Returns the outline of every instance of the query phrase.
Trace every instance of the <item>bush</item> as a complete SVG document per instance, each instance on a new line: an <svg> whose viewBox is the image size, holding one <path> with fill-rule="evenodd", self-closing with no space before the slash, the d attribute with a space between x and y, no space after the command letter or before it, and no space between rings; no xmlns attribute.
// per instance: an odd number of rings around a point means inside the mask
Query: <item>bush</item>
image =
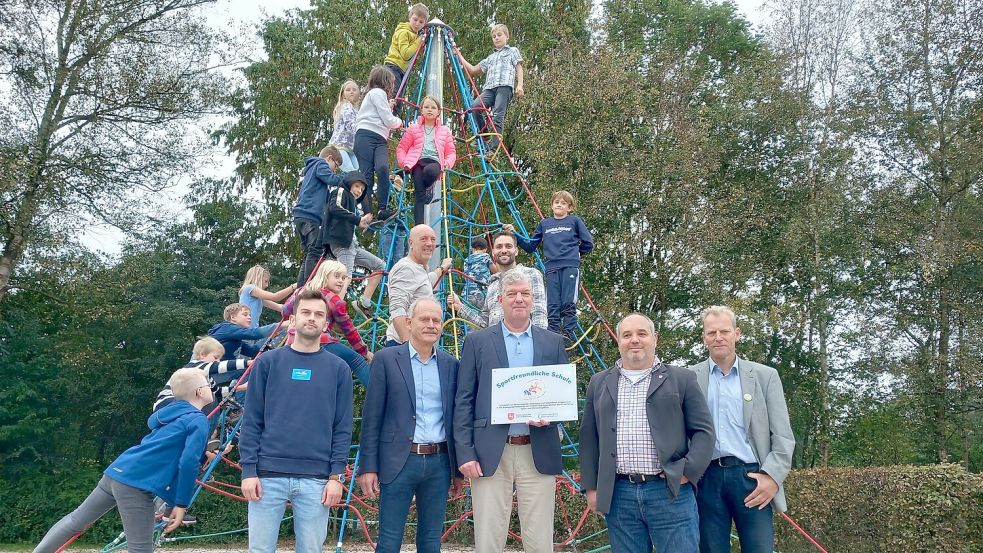
<svg viewBox="0 0 983 553"><path fill-rule="evenodd" d="M983 551L983 475L969 473L957 465L938 465L794 470L784 483L790 510L787 514L829 551L848 551L852 553L908 552L967 553ZM789 523L776 517L776 549L783 553L810 552L816 551Z"/></svg>

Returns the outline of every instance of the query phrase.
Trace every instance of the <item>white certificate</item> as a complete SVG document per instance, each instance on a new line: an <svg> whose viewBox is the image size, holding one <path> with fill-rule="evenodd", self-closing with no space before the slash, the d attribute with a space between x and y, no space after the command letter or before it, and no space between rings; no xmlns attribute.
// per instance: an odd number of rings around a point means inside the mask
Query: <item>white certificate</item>
<svg viewBox="0 0 983 553"><path fill-rule="evenodd" d="M547 420L551 422L578 420L578 408L576 370L575 364L565 364L512 368L492 369L492 403L491 424L525 423L529 421Z"/></svg>

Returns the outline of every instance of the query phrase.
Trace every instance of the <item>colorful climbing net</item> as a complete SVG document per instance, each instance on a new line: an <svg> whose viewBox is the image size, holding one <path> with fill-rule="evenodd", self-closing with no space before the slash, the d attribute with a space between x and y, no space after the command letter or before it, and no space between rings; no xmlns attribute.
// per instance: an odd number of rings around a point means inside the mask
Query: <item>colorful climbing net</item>
<svg viewBox="0 0 983 553"><path fill-rule="evenodd" d="M439 246L431 261L435 267L441 258L450 257L461 268L475 236L488 236L510 222L520 234L529 235L520 207L542 218L543 214L520 167L516 163L500 133L491 122L490 111L478 98L479 90L461 63L452 29L437 19L426 25L424 40L411 60L396 93L404 123L416 121L422 97L429 95L441 100L441 118L452 131L458 152L457 166L442 173L425 219L437 232ZM608 549L600 516L589 512L581 495L576 468L579 453L574 424L561 425L564 466L569 468L556 480L556 546L594 552ZM202 470L191 504L205 491L236 501L246 502L240 491L238 475L241 467L234 461L242 404L231 394L208 416L217 418L221 446ZM359 471L359 446L353 445L344 481L345 491L334 516L336 552L342 551L346 538L374 545L373 535L378 519L378 503L362 497L354 483ZM577 337L568 348L570 360L577 365L581 396L586 386L587 376L607 368L596 346L599 340L616 336L581 283L578 304ZM412 211L412 179L408 178L391 199L399 215L379 228L378 253L390 268L404 253ZM459 357L464 338L475 325L458 314L447 298L452 291L462 298L467 275L454 269L438 281L433 292L450 314L444 324L440 347ZM385 300L388 275L384 274L370 310L363 315L351 309L362 337L373 351L383 345L389 317ZM467 488L450 502L442 540L468 543L471 539L472 512ZM245 532L246 527L216 533L170 537L160 534L165 522L158 523L157 544ZM352 299L358 297L359 283L370 276L357 268L349 294ZM121 535L101 549L104 553L126 548L125 535ZM390 141L390 160L394 161L398 135ZM508 533L516 543L522 542L516 526ZM537 252L534 264L543 271L543 260ZM820 551L826 551L800 529ZM408 528L414 526L412 508ZM219 480L224 473L230 481ZM263 352L274 346L268 342Z"/></svg>

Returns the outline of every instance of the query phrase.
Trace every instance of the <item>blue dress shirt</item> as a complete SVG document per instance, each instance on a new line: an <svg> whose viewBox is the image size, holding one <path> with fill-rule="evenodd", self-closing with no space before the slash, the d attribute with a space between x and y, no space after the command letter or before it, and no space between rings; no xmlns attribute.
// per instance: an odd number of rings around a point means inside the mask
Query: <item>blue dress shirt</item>
<svg viewBox="0 0 983 553"><path fill-rule="evenodd" d="M747 463L755 463L756 459L749 443L743 420L744 401L737 358L727 375L724 375L720 367L710 358L710 371L708 383L708 405L713 418L716 438L712 459L727 456L734 456Z"/></svg>
<svg viewBox="0 0 983 553"><path fill-rule="evenodd" d="M431 354L427 362L423 362L411 343L407 341L415 386L416 422L413 442L418 443L436 443L446 441L440 381L435 349Z"/></svg>
<svg viewBox="0 0 983 553"><path fill-rule="evenodd" d="M501 325L503 332L506 350L510 367L524 367L533 366L534 361L533 348L532 327L531 320L523 332L515 333L509 330L503 321ZM529 434L529 426L525 423L512 423L509 429L509 435L517 436Z"/></svg>

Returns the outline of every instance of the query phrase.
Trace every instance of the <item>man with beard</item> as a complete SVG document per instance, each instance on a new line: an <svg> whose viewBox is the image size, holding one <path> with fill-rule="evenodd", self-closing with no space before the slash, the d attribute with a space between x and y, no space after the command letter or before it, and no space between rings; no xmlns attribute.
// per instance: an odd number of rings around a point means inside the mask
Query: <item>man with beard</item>
<svg viewBox="0 0 983 553"><path fill-rule="evenodd" d="M515 263L518 250L515 234L499 233L493 240L492 258L498 266L499 272L491 277L485 297L484 305L473 307L466 304L459 299L456 294L450 294L447 301L456 311L457 315L483 328L492 326L501 322L505 316L499 299L501 287L501 278L510 271L515 270L522 272L530 282L532 287L532 302L531 319L534 326L544 329L548 327L546 292L543 275L539 270Z"/></svg>
<svg viewBox="0 0 983 553"><path fill-rule="evenodd" d="M279 530L287 502L291 502L297 553L320 553L326 537L330 507L340 501L343 488L339 478L345 472L353 425L353 388L351 370L340 358L321 349L320 338L327 326L327 302L318 290L305 290L298 295L290 322L297 332L293 344L264 354L254 364L247 393L239 445L243 478L241 488L248 502L249 553L273 553L276 548Z"/></svg>
<svg viewBox="0 0 983 553"><path fill-rule="evenodd" d="M389 300L390 322L386 335L386 346L393 346L405 343L410 337L408 309L419 298L434 298L433 289L437 282L448 273L452 262L450 258L445 258L433 272L427 272L427 266L437 246L436 234L433 228L424 224L413 226L409 234L409 253L395 264L390 271L387 289Z"/></svg>

